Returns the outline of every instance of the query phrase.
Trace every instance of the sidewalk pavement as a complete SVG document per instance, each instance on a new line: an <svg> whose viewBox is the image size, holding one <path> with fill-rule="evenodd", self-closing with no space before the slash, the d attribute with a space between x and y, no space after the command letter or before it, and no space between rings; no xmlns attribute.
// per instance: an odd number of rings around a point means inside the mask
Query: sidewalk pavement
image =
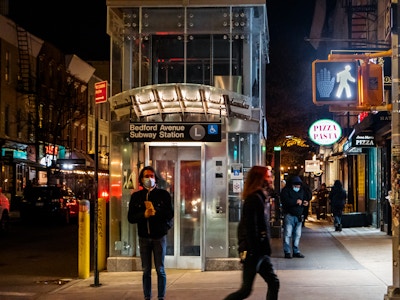
<svg viewBox="0 0 400 300"><path fill-rule="evenodd" d="M322 220L317 221L309 217L300 242L300 249L306 258L299 258L287 259L283 258L282 243L282 238L272 238L272 245L273 251L272 260L281 284L279 299L288 300L318 300L331 298L337 300L383 300L388 288L392 283L393 274L392 265L392 237L372 227L344 228L342 232L335 232L332 225L326 221ZM141 278L142 272L103 272L99 273L95 284L93 275L86 279L73 280L53 292L33 298L43 300L74 299L78 300L95 299L118 299L143 300ZM167 300L221 300L230 293L238 289L241 283L241 271L210 271L167 269ZM248 299L265 299L266 285L258 275L252 293ZM153 270L153 295L156 295L156 276Z"/></svg>

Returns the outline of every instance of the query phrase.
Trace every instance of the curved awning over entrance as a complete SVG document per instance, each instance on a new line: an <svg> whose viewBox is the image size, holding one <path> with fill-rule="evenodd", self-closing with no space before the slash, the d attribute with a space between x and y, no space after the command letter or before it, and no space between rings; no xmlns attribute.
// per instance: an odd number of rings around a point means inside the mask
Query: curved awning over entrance
<svg viewBox="0 0 400 300"><path fill-rule="evenodd" d="M195 84L172 83L174 84L162 84L152 85L131 89L120 93L110 98L110 103L113 111L118 119L123 119L127 117L139 120L144 117L158 115L162 116L168 114L181 114L183 118L185 114L204 114L206 117L212 115L225 116L231 118L237 118L245 120L261 121L260 110L251 106L251 98L241 94L212 86Z"/></svg>

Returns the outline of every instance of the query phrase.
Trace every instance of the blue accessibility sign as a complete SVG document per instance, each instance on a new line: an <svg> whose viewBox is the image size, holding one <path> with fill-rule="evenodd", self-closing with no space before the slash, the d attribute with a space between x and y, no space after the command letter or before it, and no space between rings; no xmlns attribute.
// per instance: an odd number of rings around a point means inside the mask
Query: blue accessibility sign
<svg viewBox="0 0 400 300"><path fill-rule="evenodd" d="M212 124L208 125L208 134L213 135L215 135L219 133L218 126L217 124Z"/></svg>

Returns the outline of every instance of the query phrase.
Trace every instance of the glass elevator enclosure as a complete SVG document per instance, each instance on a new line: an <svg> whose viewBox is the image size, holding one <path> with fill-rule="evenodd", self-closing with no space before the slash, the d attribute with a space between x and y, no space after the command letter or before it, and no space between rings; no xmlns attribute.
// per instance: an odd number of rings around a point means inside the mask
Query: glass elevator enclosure
<svg viewBox="0 0 400 300"><path fill-rule="evenodd" d="M268 62L268 27L265 1L233 1L230 6L224 1L159 1L108 1L107 33L111 36L111 54L110 103L112 108L110 166L110 217L108 271L127 271L141 269L136 225L127 223L127 210L131 194L139 188L137 180L140 170L147 165L155 167L162 180L159 185L171 193L174 203L174 226L168 234L166 267L208 270L228 269L237 268L236 229L240 216L241 202L240 195L247 170L256 164L265 164L266 121L265 116L265 66ZM172 128L182 128L182 132L159 132L168 125ZM158 128L153 132L132 133L133 129Z"/></svg>

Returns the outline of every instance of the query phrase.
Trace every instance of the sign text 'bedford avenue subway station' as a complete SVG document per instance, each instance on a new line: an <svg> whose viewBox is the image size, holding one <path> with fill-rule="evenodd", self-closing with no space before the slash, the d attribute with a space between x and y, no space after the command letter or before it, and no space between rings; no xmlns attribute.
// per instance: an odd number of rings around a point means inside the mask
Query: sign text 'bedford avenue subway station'
<svg viewBox="0 0 400 300"><path fill-rule="evenodd" d="M221 142L221 123L152 123L130 122L129 136L130 142L152 142L157 141L174 142L189 141L212 142Z"/></svg>

